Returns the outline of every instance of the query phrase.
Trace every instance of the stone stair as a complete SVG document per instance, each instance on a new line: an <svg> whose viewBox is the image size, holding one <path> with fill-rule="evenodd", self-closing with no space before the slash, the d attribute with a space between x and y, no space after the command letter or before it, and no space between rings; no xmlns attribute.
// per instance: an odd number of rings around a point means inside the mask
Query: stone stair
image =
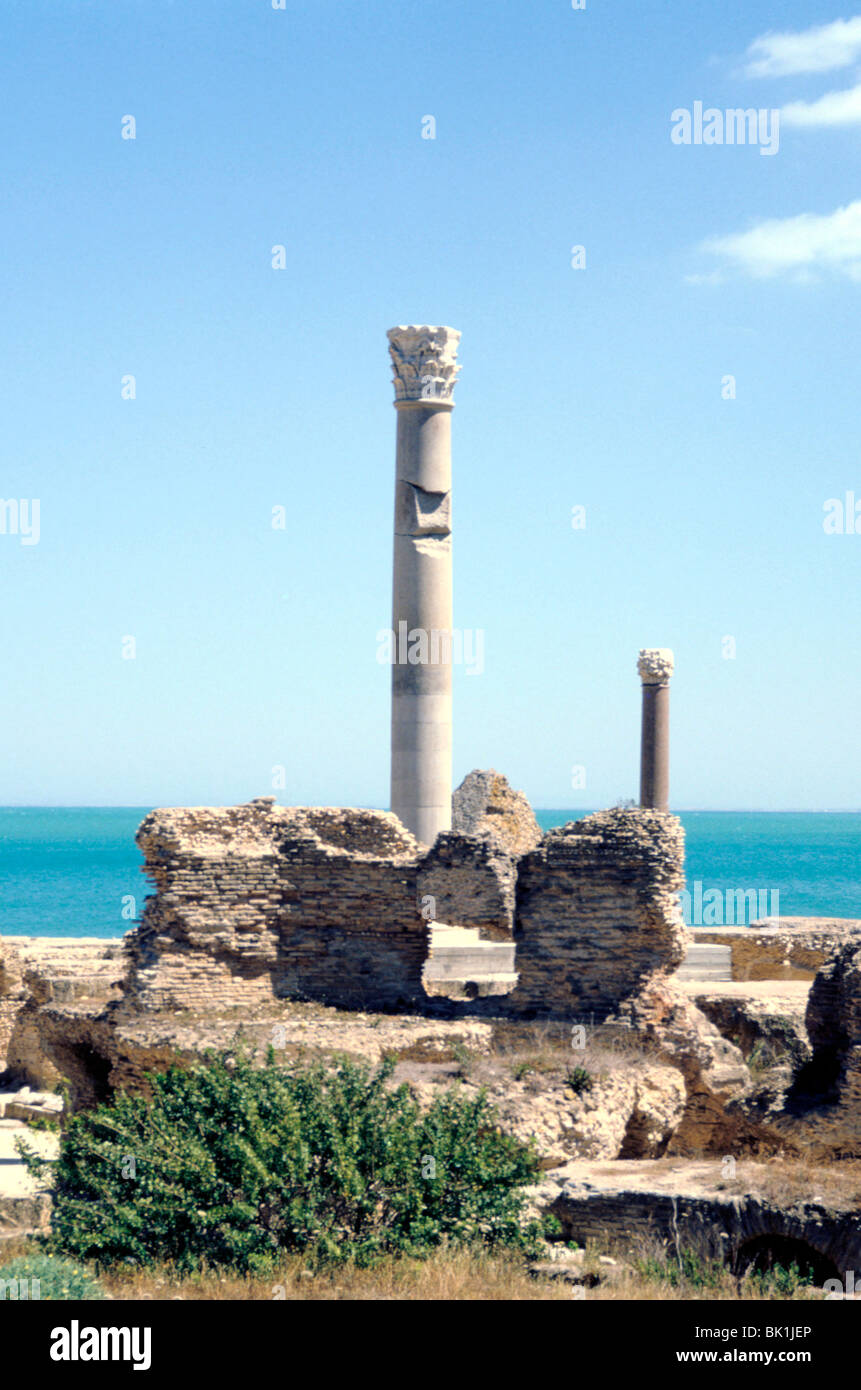
<svg viewBox="0 0 861 1390"><path fill-rule="evenodd" d="M22 1138L44 1158L56 1157L58 1146L58 1136L28 1129L26 1125L15 1119L1 1118L0 1123L0 1241L46 1230L50 1217L50 1197L47 1192L40 1190L35 1180L31 1178L15 1146L16 1138Z"/></svg>
<svg viewBox="0 0 861 1390"><path fill-rule="evenodd" d="M431 951L427 973L430 978L470 980L483 976L514 973L514 959L515 949L513 943L482 940L477 929L469 929L445 926L435 926L431 933Z"/></svg>
<svg viewBox="0 0 861 1390"><path fill-rule="evenodd" d="M18 946L20 962L26 981L38 1003L74 1004L84 1000L93 1001L115 998L127 964L121 940L74 938L64 941L53 938L6 938Z"/></svg>
<svg viewBox="0 0 861 1390"><path fill-rule="evenodd" d="M686 955L674 978L682 982L698 981L707 982L728 982L732 980L732 952L731 947L694 941L689 947Z"/></svg>
<svg viewBox="0 0 861 1390"><path fill-rule="evenodd" d="M515 948L513 942L486 941L481 938L478 930L436 923L430 931L430 952L423 979L429 994L457 997L508 993L515 987L518 978L515 968Z"/></svg>

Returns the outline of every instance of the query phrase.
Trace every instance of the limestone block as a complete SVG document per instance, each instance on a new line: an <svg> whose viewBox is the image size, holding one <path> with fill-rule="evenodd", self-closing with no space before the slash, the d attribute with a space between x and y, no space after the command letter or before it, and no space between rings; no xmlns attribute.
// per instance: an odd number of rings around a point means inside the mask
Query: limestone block
<svg viewBox="0 0 861 1390"><path fill-rule="evenodd" d="M541 839L542 833L528 800L523 793L512 789L506 778L493 769L483 770L474 769L463 780L452 796L452 828L462 835L473 836L491 833L508 853L519 857L536 848Z"/></svg>

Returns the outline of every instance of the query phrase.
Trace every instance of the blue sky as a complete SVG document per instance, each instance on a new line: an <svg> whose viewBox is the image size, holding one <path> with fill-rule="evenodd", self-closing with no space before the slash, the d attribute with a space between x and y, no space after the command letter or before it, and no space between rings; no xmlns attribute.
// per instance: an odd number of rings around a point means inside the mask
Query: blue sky
<svg viewBox="0 0 861 1390"><path fill-rule="evenodd" d="M861 533L825 534L825 502L861 494L859 308L861 304L861 18L827 4L570 3L565 0L439 0L431 7L362 0L212 0L204 6L155 0L32 0L0 14L3 144L0 380L3 396L2 499L40 499L39 544L2 533L2 804L228 804L271 792L273 769L284 768L284 803L387 805L389 669L376 661L376 633L389 624L395 414L385 331L396 323L447 323L463 331L453 427L455 626L485 633L485 671L455 670L455 782L474 766L497 766L539 806L598 806L636 795L639 727L638 648L672 646L672 804L680 808L861 808L859 576ZM782 111L779 148L673 143L671 114L702 106ZM572 246L585 246L586 268L572 269ZM585 790L572 790L572 767L585 768ZM272 269L274 245L286 247L285 269ZM570 525L576 505L586 507L585 530Z"/></svg>

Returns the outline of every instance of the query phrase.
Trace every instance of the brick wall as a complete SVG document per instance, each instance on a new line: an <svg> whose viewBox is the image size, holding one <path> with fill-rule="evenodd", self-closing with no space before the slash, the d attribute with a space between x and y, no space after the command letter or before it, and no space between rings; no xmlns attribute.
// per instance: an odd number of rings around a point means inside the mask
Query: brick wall
<svg viewBox="0 0 861 1390"><path fill-rule="evenodd" d="M673 971L684 957L688 935L677 904L683 881L684 834L678 818L655 810L616 810L597 813L546 834L538 848L521 859L518 867L515 964L521 979L508 1004L516 1012L601 1020L626 996L638 991L655 971Z"/></svg>
<svg viewBox="0 0 861 1390"><path fill-rule="evenodd" d="M132 961L128 999L142 1009L221 1009L281 997L309 998L338 1007L454 1013L494 1012L527 1016L602 1017L656 971L670 971L682 960L686 936L675 896L682 885L683 835L677 818L651 809L601 812L546 835L536 850L516 860L491 839L446 833L426 853L391 813L342 809L280 808L265 798L241 808L156 810L144 820L137 837L156 891L145 903L141 924L128 938ZM429 998L421 985L430 928L420 908L431 897L436 921L476 929L489 940L515 939L520 982L510 996L461 1003Z"/></svg>

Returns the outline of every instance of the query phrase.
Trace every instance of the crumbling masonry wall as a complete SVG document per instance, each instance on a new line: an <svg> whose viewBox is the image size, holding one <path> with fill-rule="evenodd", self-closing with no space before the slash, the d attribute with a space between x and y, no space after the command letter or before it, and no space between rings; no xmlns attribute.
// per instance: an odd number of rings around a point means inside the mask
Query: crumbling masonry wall
<svg viewBox="0 0 861 1390"><path fill-rule="evenodd" d="M126 992L130 1003L141 1009L223 1010L288 997L313 998L345 1008L399 1009L422 997L421 974L427 951L427 924L416 911L416 873L421 847L391 813L341 809L284 809L263 798L244 807L154 811L142 822L137 838L157 890L145 903L141 924L129 937L132 964Z"/></svg>
<svg viewBox="0 0 861 1390"><path fill-rule="evenodd" d="M676 817L654 810L624 809L602 812L548 833L532 852L515 858L493 837L443 833L427 852L391 813L343 809L281 808L266 797L242 807L158 810L146 817L137 836L156 890L146 901L140 925L127 938L131 962L126 988L127 1002L137 1009L215 1011L285 998L311 999L338 1007L382 1011L509 1014L521 1017L603 1018L654 975L677 968L688 940L676 897L683 883L683 831ZM475 929L488 940L514 939L519 982L510 995L461 1001L428 997L421 981L428 953L430 920Z"/></svg>
<svg viewBox="0 0 861 1390"><path fill-rule="evenodd" d="M512 1012L602 1020L625 998L640 991L655 973L675 970L684 957L688 936L678 905L678 894L683 885L684 837L678 818L657 810L616 810L600 812L546 834L538 848L519 860L515 941L519 984L508 1002Z"/></svg>

